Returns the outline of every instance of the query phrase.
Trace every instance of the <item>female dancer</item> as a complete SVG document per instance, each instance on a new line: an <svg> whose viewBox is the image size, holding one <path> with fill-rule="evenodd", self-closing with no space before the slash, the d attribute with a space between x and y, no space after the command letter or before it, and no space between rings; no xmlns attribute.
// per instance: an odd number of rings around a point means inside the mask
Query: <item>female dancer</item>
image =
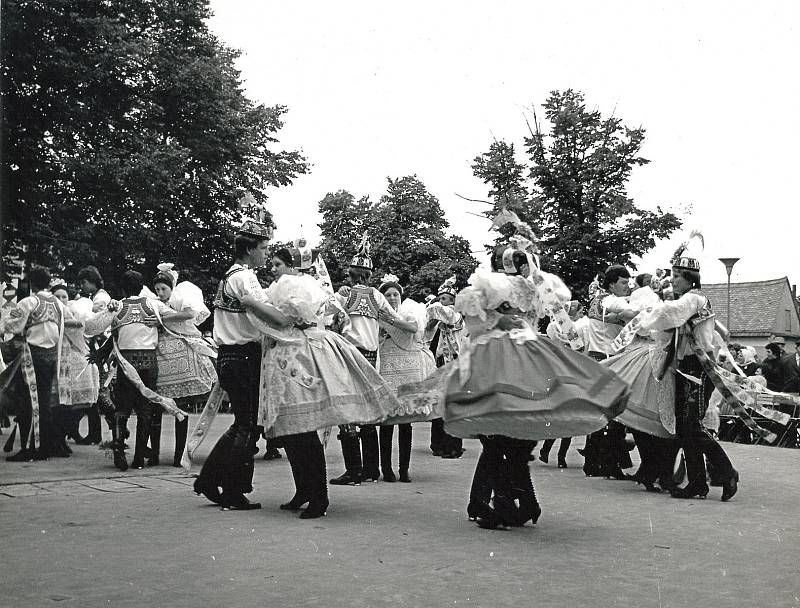
<svg viewBox="0 0 800 608"><path fill-rule="evenodd" d="M674 412L675 380L673 374L665 374L658 378L658 370L663 365L664 345L658 345L649 331L640 330L622 352L605 360L601 364L619 375L630 386L630 394L626 409L616 420L632 430L641 459L640 467L631 478L651 492L674 489L675 484L672 478L673 466L678 447L675 437L675 416ZM649 287L645 286L634 291L624 312L626 317L634 317L641 311L661 302L659 295ZM660 487L654 486L657 481Z"/></svg>
<svg viewBox="0 0 800 608"><path fill-rule="evenodd" d="M70 300L67 285L57 285L51 288L51 293L59 299L72 316L72 321L65 320L64 339L69 349L69 357L70 403L61 403L53 410L54 426L57 435L54 446L55 456L68 456L72 452L66 442L66 436L77 437L77 426L84 413L96 403L99 393L99 374L97 366L88 362L89 347L83 331L85 322L92 314L92 300L85 298Z"/></svg>
<svg viewBox="0 0 800 608"><path fill-rule="evenodd" d="M202 401L210 391L217 377L214 365L216 354L202 336L197 327L211 315L204 303L201 290L189 281L177 282L178 273L172 264L158 264L158 272L153 281L153 288L159 300L176 312L160 329L156 356L158 364L157 393L174 399L177 405L183 409L193 402ZM151 452L148 465L159 465L162 410L158 407L153 413L150 431L150 444ZM181 420L175 419L175 445L173 466L181 467L181 459L186 443L188 424L188 416Z"/></svg>
<svg viewBox="0 0 800 608"><path fill-rule="evenodd" d="M426 311L423 305L408 299L403 300L403 289L395 275L385 275L379 290L402 319L398 320L380 318L382 339L379 351L381 375L392 390L396 391L401 385L422 380L432 373L436 368L432 352L422 343L426 319ZM381 468L384 482L396 482L397 478L392 469L392 441L395 425L386 424L381 426L379 432ZM399 423L398 427L399 453L399 481L406 483L411 482L409 471L411 453L412 431L411 423Z"/></svg>
<svg viewBox="0 0 800 608"><path fill-rule="evenodd" d="M557 277L539 271L533 253L532 234L527 226L520 224L511 246L498 248L492 258L493 267L504 272L477 272L470 277L471 285L457 295L455 306L465 317L470 336L470 347L460 354L459 359L420 384L420 393L426 388L440 391L445 401L445 424L449 433L462 437L479 437L484 447L472 486L468 515L484 527L492 528L502 525L522 525L529 520L536 522L541 512L530 477L527 460L536 440L588 433L601 428L624 408L627 388L622 380L586 356L563 347L536 333L533 327L539 317L548 314L562 326L562 333L571 342L578 340L562 304L570 299L569 291Z"/></svg>
<svg viewBox="0 0 800 608"><path fill-rule="evenodd" d="M298 510L308 502L308 507L300 516L305 519L324 516L329 505L324 451L316 431L322 428L351 423L376 424L400 406L397 399L372 365L359 353L358 349L338 334L323 328L326 314L344 315L329 293L324 290L318 281L296 269L302 262L301 251L284 249L276 252L273 261L273 271L279 278L266 290L269 301L280 311L295 322L292 326L278 332L263 324L258 325L266 336L262 350L258 424L264 427L267 437L281 437L291 466L296 488L294 497L280 507L285 510Z"/></svg>

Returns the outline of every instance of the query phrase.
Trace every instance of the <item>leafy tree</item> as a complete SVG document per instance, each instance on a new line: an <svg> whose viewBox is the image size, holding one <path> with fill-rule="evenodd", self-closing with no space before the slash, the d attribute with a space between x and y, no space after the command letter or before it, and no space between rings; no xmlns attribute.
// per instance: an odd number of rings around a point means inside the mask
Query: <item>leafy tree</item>
<svg viewBox="0 0 800 608"><path fill-rule="evenodd" d="M239 52L225 46L211 34L205 22L210 15L207 0L48 0L8 0L4 5L2 30L3 64L3 146L2 171L5 241L25 248L27 261L46 264L71 280L81 265L94 262L112 285L126 268L136 268L149 277L159 261L173 261L183 277L199 284L209 296L229 259L233 222L238 219L237 200L248 191L262 204L268 188L288 185L309 167L299 152L279 150L276 138L286 107L257 105L244 96L239 73L233 66Z"/></svg>
<svg viewBox="0 0 800 608"><path fill-rule="evenodd" d="M377 204L364 197L356 201L352 194L343 190L326 196L320 203L322 240L321 249L335 284L344 281L349 263L357 249L364 230L369 234L371 245L371 256L375 265L373 276L376 283L386 273L396 274L406 289L406 296L419 300L435 290L446 278L455 274L465 283L464 279L479 264L471 255L468 241L458 236L448 236L445 232L449 227L437 198L429 192L416 176L408 176L397 179L388 178L387 191Z"/></svg>
<svg viewBox="0 0 800 608"><path fill-rule="evenodd" d="M515 158L513 145L495 141L487 152L477 157L472 166L475 175L490 185L494 204L492 215L504 207L515 212L532 226L541 238L543 268L559 273L578 297L584 297L592 278L610 264L617 263L633 267L633 257L642 255L655 245L656 239L666 237L682 225L677 216L658 207L654 212L639 208L627 194L626 185L634 167L649 163L639 154L646 133L643 128L630 129L617 117L603 117L598 110L587 110L582 92L554 90L542 107L550 128L546 133L534 113L534 125L524 143L529 157L527 180L521 165Z"/></svg>

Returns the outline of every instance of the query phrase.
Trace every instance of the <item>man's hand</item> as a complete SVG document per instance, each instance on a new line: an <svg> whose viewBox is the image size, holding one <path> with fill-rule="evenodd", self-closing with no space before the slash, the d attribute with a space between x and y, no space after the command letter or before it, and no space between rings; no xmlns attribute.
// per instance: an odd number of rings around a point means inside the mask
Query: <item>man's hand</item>
<svg viewBox="0 0 800 608"><path fill-rule="evenodd" d="M350 295L351 291L351 287L346 285L342 285L339 289L337 293L343 297L347 299Z"/></svg>

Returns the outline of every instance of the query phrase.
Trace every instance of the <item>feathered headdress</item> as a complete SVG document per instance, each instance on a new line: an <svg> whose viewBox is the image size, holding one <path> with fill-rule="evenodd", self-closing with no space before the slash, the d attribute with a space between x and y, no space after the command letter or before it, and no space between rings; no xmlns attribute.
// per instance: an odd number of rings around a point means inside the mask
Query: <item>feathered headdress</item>
<svg viewBox="0 0 800 608"><path fill-rule="evenodd" d="M687 240L682 243L676 250L671 260L672 267L678 269L700 272L700 261L704 248L704 238L701 232L697 230L692 230Z"/></svg>
<svg viewBox="0 0 800 608"><path fill-rule="evenodd" d="M373 263L370 254L370 244L367 231L364 231L359 248L356 254L353 258L350 265L351 267L367 269L372 272L373 268Z"/></svg>
<svg viewBox="0 0 800 608"><path fill-rule="evenodd" d="M490 230L494 228L501 228L509 224L513 225L514 231L509 240L509 244L502 254L503 270L509 274L516 274L518 270L513 261L514 251L525 253L529 261L529 266L538 266L538 260L535 256L538 252L538 238L530 226L519 218L516 213L503 207L494 219Z"/></svg>
<svg viewBox="0 0 800 608"><path fill-rule="evenodd" d="M453 276L445 280L440 286L437 291L437 295L440 296L447 294L455 298L457 291L456 285L457 283L457 278L454 274Z"/></svg>
<svg viewBox="0 0 800 608"><path fill-rule="evenodd" d="M237 232L241 235L260 240L269 239L272 237L272 225L271 216L265 205L258 203L252 193L246 192L238 201L238 206L241 213L242 211L242 223Z"/></svg>
<svg viewBox="0 0 800 608"><path fill-rule="evenodd" d="M177 283L178 276L178 272L174 270L174 263L161 263L157 265L158 273L156 276L163 276L169 278L171 281L171 287L174 288Z"/></svg>

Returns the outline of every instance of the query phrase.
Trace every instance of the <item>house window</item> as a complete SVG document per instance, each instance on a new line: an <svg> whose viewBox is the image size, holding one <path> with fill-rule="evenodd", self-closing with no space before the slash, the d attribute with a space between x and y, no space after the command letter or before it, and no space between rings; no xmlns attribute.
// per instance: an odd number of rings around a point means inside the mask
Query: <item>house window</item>
<svg viewBox="0 0 800 608"><path fill-rule="evenodd" d="M789 310L785 310L785 330L790 332L792 328L791 323L792 318L791 311Z"/></svg>

